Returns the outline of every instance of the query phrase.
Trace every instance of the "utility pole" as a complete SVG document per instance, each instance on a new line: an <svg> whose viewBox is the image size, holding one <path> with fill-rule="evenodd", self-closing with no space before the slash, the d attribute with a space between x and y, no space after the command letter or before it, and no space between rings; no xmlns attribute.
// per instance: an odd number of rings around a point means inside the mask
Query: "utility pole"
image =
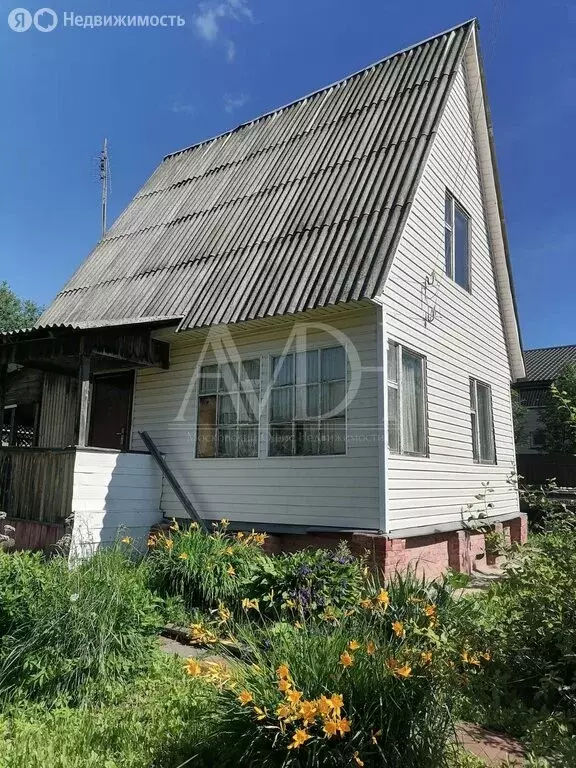
<svg viewBox="0 0 576 768"><path fill-rule="evenodd" d="M107 139L104 139L104 143L103 148L100 154L99 169L102 188L101 214L102 218L102 237L105 237L107 226L107 208L109 185L110 176L109 169L109 161L108 154Z"/></svg>

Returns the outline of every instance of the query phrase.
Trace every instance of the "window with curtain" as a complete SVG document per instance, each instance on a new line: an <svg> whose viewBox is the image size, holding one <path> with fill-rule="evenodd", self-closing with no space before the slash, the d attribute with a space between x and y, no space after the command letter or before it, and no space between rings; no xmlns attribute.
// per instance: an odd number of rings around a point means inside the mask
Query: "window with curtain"
<svg viewBox="0 0 576 768"><path fill-rule="evenodd" d="M276 456L345 454L346 450L346 394L347 362L344 347L339 346L273 357L271 362L270 423L269 455Z"/></svg>
<svg viewBox="0 0 576 768"><path fill-rule="evenodd" d="M445 266L447 275L466 290L470 290L470 217L450 193L446 191L445 202Z"/></svg>
<svg viewBox="0 0 576 768"><path fill-rule="evenodd" d="M260 358L225 364L204 365L201 370L198 401L197 436L197 444L196 457L201 458L237 458L258 456L258 434L260 399Z"/></svg>
<svg viewBox="0 0 576 768"><path fill-rule="evenodd" d="M471 377L470 384L471 418L473 453L474 462L495 465L496 459L491 389L490 386Z"/></svg>
<svg viewBox="0 0 576 768"><path fill-rule="evenodd" d="M388 402L388 444L390 452L412 455L427 455L427 435L425 381L426 377L425 358L395 342L389 342L387 357L388 380L387 384Z"/></svg>

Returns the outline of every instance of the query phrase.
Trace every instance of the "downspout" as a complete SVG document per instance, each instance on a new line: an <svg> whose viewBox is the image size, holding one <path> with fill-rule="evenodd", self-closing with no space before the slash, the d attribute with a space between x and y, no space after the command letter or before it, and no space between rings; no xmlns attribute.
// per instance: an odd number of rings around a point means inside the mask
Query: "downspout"
<svg viewBox="0 0 576 768"><path fill-rule="evenodd" d="M379 532L388 533L388 445L387 436L388 414L387 381L387 355L388 339L385 308L379 301L375 300L377 316L377 377L378 407L377 426L378 452L379 461L378 468L379 490Z"/></svg>

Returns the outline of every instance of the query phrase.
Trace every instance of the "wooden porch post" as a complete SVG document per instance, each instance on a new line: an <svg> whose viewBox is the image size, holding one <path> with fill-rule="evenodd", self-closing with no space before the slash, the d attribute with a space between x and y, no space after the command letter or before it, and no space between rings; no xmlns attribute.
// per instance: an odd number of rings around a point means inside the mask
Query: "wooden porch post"
<svg viewBox="0 0 576 768"><path fill-rule="evenodd" d="M2 444L2 432L4 416L4 408L6 399L7 379L7 363L0 363L0 448Z"/></svg>
<svg viewBox="0 0 576 768"><path fill-rule="evenodd" d="M81 447L86 447L88 438L90 394L90 357L84 354L84 341L82 338L79 371L78 394L78 407L76 437L77 436L76 444Z"/></svg>

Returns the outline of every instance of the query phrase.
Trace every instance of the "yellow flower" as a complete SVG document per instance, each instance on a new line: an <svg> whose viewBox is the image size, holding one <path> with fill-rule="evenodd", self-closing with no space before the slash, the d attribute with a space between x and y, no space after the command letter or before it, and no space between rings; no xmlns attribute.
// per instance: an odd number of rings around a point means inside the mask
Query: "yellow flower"
<svg viewBox="0 0 576 768"><path fill-rule="evenodd" d="M317 709L316 702L312 701L303 701L299 711L299 715L303 720L305 725L312 724L317 713Z"/></svg>
<svg viewBox="0 0 576 768"><path fill-rule="evenodd" d="M224 554L227 555L231 555L235 552L234 551L233 547L229 546L227 546L224 551Z"/></svg>
<svg viewBox="0 0 576 768"><path fill-rule="evenodd" d="M348 644L348 646L349 650L354 651L358 650L361 646L360 643L355 640L351 640Z"/></svg>
<svg viewBox="0 0 576 768"><path fill-rule="evenodd" d="M359 755L360 754L356 751L353 756L355 763L361 768L365 765L363 761L360 759Z"/></svg>
<svg viewBox="0 0 576 768"><path fill-rule="evenodd" d="M154 536L150 535L147 541L147 545L149 548L153 548L157 546L157 538Z"/></svg>
<svg viewBox="0 0 576 768"><path fill-rule="evenodd" d="M166 538L168 539L165 539L164 545L167 550L170 551L173 549L174 543L172 539Z"/></svg>
<svg viewBox="0 0 576 768"><path fill-rule="evenodd" d="M241 531L239 531L238 533L237 531L235 538L240 541L244 539L245 538L245 534Z"/></svg>
<svg viewBox="0 0 576 768"><path fill-rule="evenodd" d="M303 629L303 625L298 621L297 620L294 624L294 626L295 628L300 630Z"/></svg>
<svg viewBox="0 0 576 768"><path fill-rule="evenodd" d="M431 618L435 617L437 609L435 605L433 605L429 604L424 607L424 612L427 617Z"/></svg>
<svg viewBox="0 0 576 768"><path fill-rule="evenodd" d="M236 573L234 567L230 564L227 569L227 571L228 575L232 576L236 575Z"/></svg>
<svg viewBox="0 0 576 768"><path fill-rule="evenodd" d="M292 686L292 685L289 681L285 679L281 679L278 683L278 688L281 692L285 692L289 691Z"/></svg>
<svg viewBox="0 0 576 768"><path fill-rule="evenodd" d="M369 641L366 646L366 652L368 655L372 655L375 653L377 649L375 644L373 641Z"/></svg>
<svg viewBox="0 0 576 768"><path fill-rule="evenodd" d="M329 737L337 736L338 731L338 727L335 721L331 720L327 720L324 724L323 729L324 733Z"/></svg>
<svg viewBox="0 0 576 768"><path fill-rule="evenodd" d="M404 679L410 677L412 673L412 667L407 664L398 667L395 671L395 675Z"/></svg>
<svg viewBox="0 0 576 768"><path fill-rule="evenodd" d="M336 720L336 724L337 728L341 735L350 732L351 728L349 719L344 718Z"/></svg>
<svg viewBox="0 0 576 768"><path fill-rule="evenodd" d="M401 638L405 636L405 632L403 623L399 621L394 621L392 624L392 629L394 633L397 637Z"/></svg>
<svg viewBox="0 0 576 768"><path fill-rule="evenodd" d="M220 526L225 529L229 526L230 522L228 519L222 519L220 522Z"/></svg>
<svg viewBox="0 0 576 768"><path fill-rule="evenodd" d="M196 660L192 658L187 658L185 668L186 673L190 676L197 676L201 675L202 671L200 664L198 664Z"/></svg>
<svg viewBox="0 0 576 768"><path fill-rule="evenodd" d="M373 607L372 600L368 598L364 599L360 601L360 606L365 609L370 609Z"/></svg>
<svg viewBox="0 0 576 768"><path fill-rule="evenodd" d="M387 607L390 602L389 593L385 589L381 589L376 597L377 602L382 606Z"/></svg>
<svg viewBox="0 0 576 768"><path fill-rule="evenodd" d="M194 521L194 522L191 523L189 527L190 530L197 530L199 527L198 523Z"/></svg>
<svg viewBox="0 0 576 768"><path fill-rule="evenodd" d="M294 690L288 690L286 693L286 697L291 704L294 705L298 704L302 697L302 692Z"/></svg>
<svg viewBox="0 0 576 768"><path fill-rule="evenodd" d="M252 695L249 691L245 690L239 694L238 699L242 705L245 705L253 701L253 699Z"/></svg>
<svg viewBox="0 0 576 768"><path fill-rule="evenodd" d="M317 701L317 707L319 714L323 716L323 717L327 715L331 712L332 708L332 704L331 700L327 699L323 694Z"/></svg>
<svg viewBox="0 0 576 768"><path fill-rule="evenodd" d="M340 664L346 668L352 666L354 660L353 656L352 656L346 651L340 655Z"/></svg>
<svg viewBox="0 0 576 768"><path fill-rule="evenodd" d="M227 607L220 603L218 610L218 615L221 623L226 623L231 617L231 611Z"/></svg>
<svg viewBox="0 0 576 768"><path fill-rule="evenodd" d="M289 669L287 665L283 664L281 664L276 671L279 679L287 679L289 676Z"/></svg>
<svg viewBox="0 0 576 768"><path fill-rule="evenodd" d="M256 713L257 717L256 719L260 721L266 718L267 717L267 713L266 708L263 709L256 706L254 706L254 712Z"/></svg>
<svg viewBox="0 0 576 768"><path fill-rule="evenodd" d="M187 560L189 559L189 555L185 552L183 552L179 555L179 559L183 560Z"/></svg>
<svg viewBox="0 0 576 768"><path fill-rule="evenodd" d="M277 707L276 713L279 719L286 719L291 715L291 711L290 707L286 704L282 704Z"/></svg>
<svg viewBox="0 0 576 768"><path fill-rule="evenodd" d="M341 708L343 707L344 703L343 697L339 694L333 694L329 700L330 705L336 716L340 715Z"/></svg>
<svg viewBox="0 0 576 768"><path fill-rule="evenodd" d="M257 599L253 599L243 598L241 604L243 609L246 610L253 609L259 612L259 602Z"/></svg>
<svg viewBox="0 0 576 768"><path fill-rule="evenodd" d="M427 664L431 663L433 655L431 651L426 651L421 653L421 657L420 657L423 664L427 665Z"/></svg>
<svg viewBox="0 0 576 768"><path fill-rule="evenodd" d="M287 749L297 749L301 747L307 740L311 738L307 731L304 729L297 729L293 736L293 740Z"/></svg>
<svg viewBox="0 0 576 768"><path fill-rule="evenodd" d="M491 654L487 651L485 652L481 652L479 655L482 659L486 661L490 661L491 659Z"/></svg>
<svg viewBox="0 0 576 768"><path fill-rule="evenodd" d="M170 526L170 530L175 531L179 531L179 525L174 517L173 519L172 517L172 523Z"/></svg>
<svg viewBox="0 0 576 768"><path fill-rule="evenodd" d="M133 541L132 537L126 536L121 539L121 543L126 544L128 545L132 543Z"/></svg>

